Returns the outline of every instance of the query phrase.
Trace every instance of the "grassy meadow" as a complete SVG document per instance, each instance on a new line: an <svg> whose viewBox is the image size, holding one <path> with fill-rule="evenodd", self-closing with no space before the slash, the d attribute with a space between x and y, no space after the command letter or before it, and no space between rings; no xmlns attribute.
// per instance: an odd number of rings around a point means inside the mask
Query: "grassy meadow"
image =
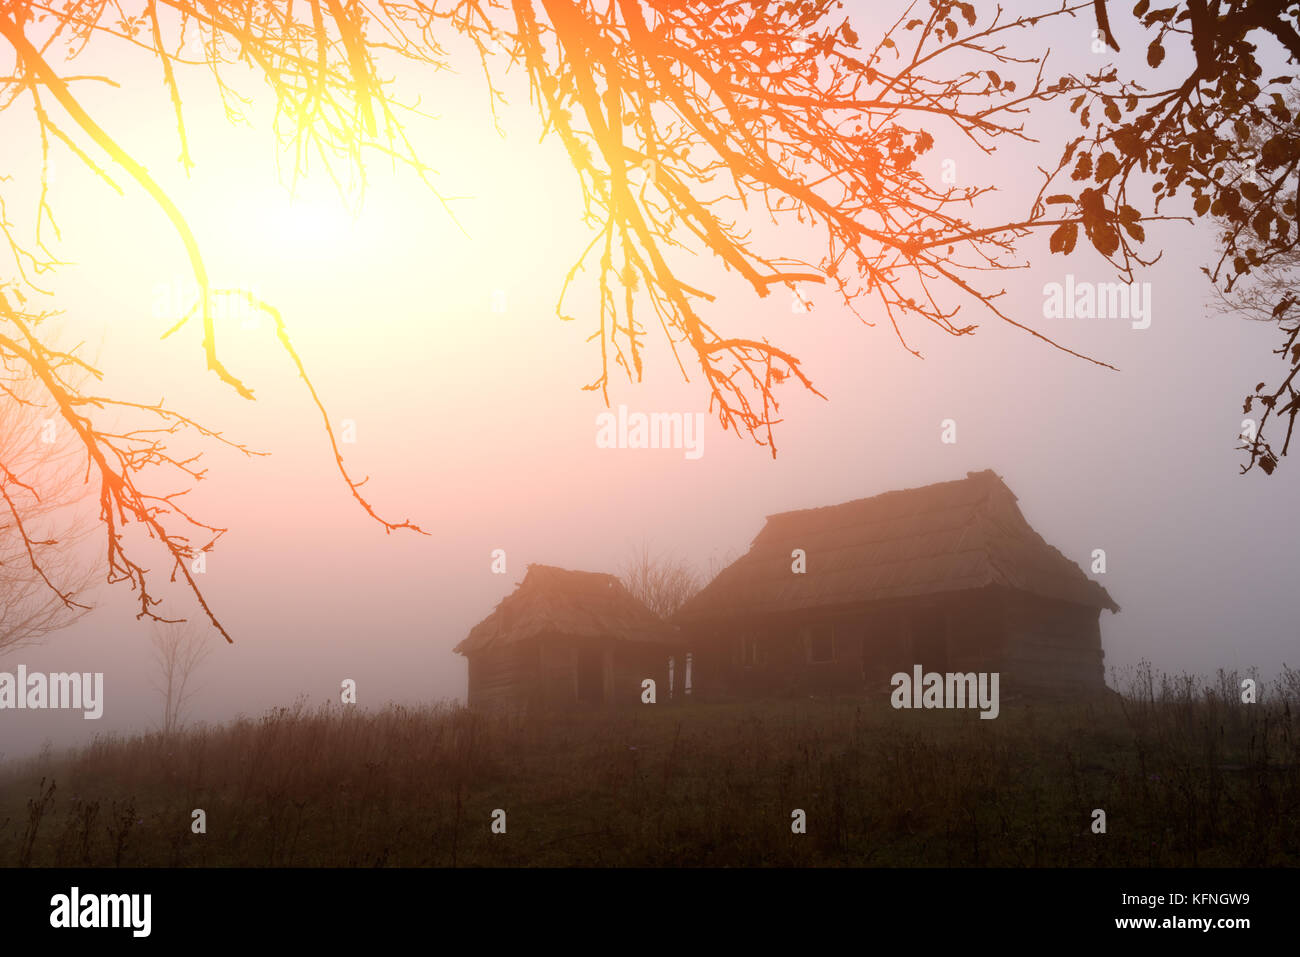
<svg viewBox="0 0 1300 957"><path fill-rule="evenodd" d="M1069 703L1004 698L997 720L980 720L977 712L893 710L885 697L661 704L628 711L496 719L445 705L366 712L336 706L280 708L262 717L172 734L100 739L82 750L10 763L0 770L0 864L7 866L1185 866L1300 865L1300 672L1288 669L1251 704L1240 703L1239 675L1222 673L1213 681L1155 675L1145 666L1111 680L1123 690L1099 700ZM206 811L206 834L191 833L192 810ZM806 811L806 834L791 833L794 809ZM1096 807L1106 811L1106 833L1091 830ZM506 811L504 835L490 830L496 809Z"/></svg>

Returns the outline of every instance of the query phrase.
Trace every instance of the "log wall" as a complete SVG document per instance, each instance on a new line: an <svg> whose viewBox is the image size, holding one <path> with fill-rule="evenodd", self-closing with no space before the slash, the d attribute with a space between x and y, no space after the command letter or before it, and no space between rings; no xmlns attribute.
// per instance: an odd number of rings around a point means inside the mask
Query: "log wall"
<svg viewBox="0 0 1300 957"><path fill-rule="evenodd" d="M1003 693L1068 692L1099 692L1105 690L1104 673L1104 654L1100 633L1100 610L1023 595L1015 595L1006 603L1007 625L1007 649L1004 664Z"/></svg>
<svg viewBox="0 0 1300 957"><path fill-rule="evenodd" d="M861 607L753 618L690 628L690 637L698 651L697 687L703 696L754 696L790 694L889 693L891 676L920 664L926 672L999 672L1002 693L1098 689L1104 686L1098 610L1034 597L1000 588L944 596L927 596ZM833 661L810 660L811 633L828 626L833 629Z"/></svg>
<svg viewBox="0 0 1300 957"><path fill-rule="evenodd" d="M668 657L676 656L676 699L683 698L686 648L545 636L503 648L469 654L468 704L471 709L493 712L525 712L537 709L562 710L599 706L629 706L640 705L644 678L655 680L657 702L669 701ZM594 658L599 687L599 701L579 700L580 666L585 655ZM698 667L693 676L698 684Z"/></svg>

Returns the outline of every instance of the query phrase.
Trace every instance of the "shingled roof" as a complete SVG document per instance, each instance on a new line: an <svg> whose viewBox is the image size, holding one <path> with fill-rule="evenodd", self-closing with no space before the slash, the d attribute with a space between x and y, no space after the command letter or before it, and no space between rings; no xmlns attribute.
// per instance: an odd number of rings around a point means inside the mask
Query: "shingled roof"
<svg viewBox="0 0 1300 957"><path fill-rule="evenodd" d="M834 606L999 586L1086 606L1120 610L1105 589L1034 531L1016 506L1016 497L994 471L969 472L964 479L886 493L833 506L793 511L770 516L747 554L729 566L679 611L676 620L686 621ZM802 548L808 557L806 574L791 573L792 550Z"/></svg>
<svg viewBox="0 0 1300 957"><path fill-rule="evenodd" d="M467 654L500 647L545 635L611 639L633 642L671 643L679 639L676 628L656 616L615 577L609 574L570 570L542 564L529 564L524 578L515 591L502 600L491 614L472 629L467 637L454 648L456 653Z"/></svg>

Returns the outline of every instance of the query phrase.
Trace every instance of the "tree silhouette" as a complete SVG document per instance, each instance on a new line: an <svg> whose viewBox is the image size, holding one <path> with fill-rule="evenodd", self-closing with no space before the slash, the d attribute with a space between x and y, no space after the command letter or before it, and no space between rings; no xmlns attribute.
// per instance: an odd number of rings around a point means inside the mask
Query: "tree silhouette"
<svg viewBox="0 0 1300 957"><path fill-rule="evenodd" d="M212 650L212 645L204 641L204 634L189 624L167 624L155 622L150 638L155 669L155 688L162 698L163 711L159 729L163 735L170 735L184 727L189 703L198 689L192 683L195 675Z"/></svg>
<svg viewBox="0 0 1300 957"><path fill-rule="evenodd" d="M1074 249L1080 225L1091 245L1131 279L1134 264L1143 264L1133 245L1144 241L1143 202L1130 195L1152 190L1152 211L1176 198L1190 200L1192 215L1215 223L1221 231L1220 258L1204 271L1220 291L1231 296L1238 282L1262 271L1266 280L1253 291L1272 290L1269 318L1280 321L1285 343L1277 352L1289 359L1290 371L1275 388L1261 382L1245 400L1244 412L1258 402L1264 409L1257 436L1247 446L1249 460L1243 472L1256 465L1271 474L1288 446L1300 403L1294 384L1300 371L1300 347L1296 329L1285 321L1293 301L1278 276L1295 257L1300 236L1296 221L1300 200L1300 137L1294 68L1266 78L1267 62L1300 63L1300 0L1192 0L1158 7L1141 0L1132 9L1132 16L1146 33L1146 60L1153 69L1162 66L1169 52L1181 45L1190 56L1191 69L1175 69L1171 83L1152 90L1120 76L1114 65L1088 76L1067 78L1077 92L1070 104L1085 132L1066 146L1061 163L1040 195L1040 203L1065 209L1076 222L1063 223L1052 235L1052 251L1068 254ZM1275 452L1265 436L1274 418L1287 423L1283 447ZM1110 36L1105 0L1097 0L1098 26Z"/></svg>
<svg viewBox="0 0 1300 957"><path fill-rule="evenodd" d="M963 337L977 329L963 308L1005 322L1072 354L1070 347L1016 321L999 307L999 272L1018 266L1015 244L1036 229L1053 229L1053 250L1069 253L1081 228L1100 253L1131 269L1148 212L1126 200L1125 184L1134 168L1167 173L1169 193L1188 180L1176 139L1208 109L1227 117L1257 108L1250 94L1219 84L1214 104L1196 104L1209 73L1163 97L1132 89L1113 73L1051 79L1037 27L1046 21L1104 14L1105 2L1046 2L1029 14L945 0L903 4L903 15L866 35L832 0L768 3L665 0L441 2L311 0L305 3L148 1L135 14L104 0L57 5L0 4L0 47L13 55L8 74L0 73L0 112L28 110L35 133L26 145L47 164L53 147L68 151L113 189L137 189L175 229L200 292L193 309L165 334L197 324L207 368L221 384L250 401L254 391L222 358L215 302L239 294L268 316L318 410L340 474L352 498L388 532L417 526L380 517L345 466L324 405L291 342L288 321L269 302L213 287L198 236L143 161L124 148L77 94L86 84L110 80L76 73L72 57L102 43L156 67L174 110L180 166L192 168L182 81L195 70L215 80L229 116L237 118L241 83L253 79L275 100L275 139L297 172L310 156L339 181L364 182L369 162L402 163L444 202L406 126L420 111L399 77L475 59L482 71L489 110L504 101L513 70L522 73L545 132L565 150L579 179L592 241L565 278L557 277L559 316L571 320L565 293L590 264L599 304L589 321L600 344L600 371L586 387L608 397L611 370L639 381L651 328L668 340L682 376L699 378L721 426L775 451L783 382L820 394L796 356L763 338L719 326L705 315L719 267L740 277L759 298L817 283L869 325L884 322L906 349L917 323ZM16 231L0 206L14 274L0 290L0 355L28 369L84 447L86 468L97 482L110 581L129 582L139 597L139 616L163 620L155 588L124 527L143 524L214 626L230 639L189 570L225 530L188 512L167 480L202 480L201 448L223 443L249 455L259 454L165 405L85 391L70 374L98 381L99 371L44 335L53 313L31 303L58 259L44 241L56 214L43 176L31 236ZM1069 95L1091 135L1074 142L1045 180L1097 181L1076 195L1047 194L1022 213L983 200L996 184L937 184L923 161L941 139L986 153L1032 139L1023 122L1030 110ZM760 240L751 230L762 221L809 231L823 249L817 262L806 261L784 229ZM1215 37L1215 55L1248 78L1244 40ZM1160 43L1185 30L1162 12L1140 12ZM1137 156L1119 111L1140 109L1131 130L1147 133L1150 156ZM184 434L201 450L176 448ZM1113 127L1091 125L1094 109Z"/></svg>
<svg viewBox="0 0 1300 957"><path fill-rule="evenodd" d="M0 472L0 653L30 645L84 615L89 609L80 596L95 577L85 561L71 548L94 528L76 508L79 465L73 444L58 441L58 421L36 401L37 392L24 369L9 369L5 363L0 372Z"/></svg>
<svg viewBox="0 0 1300 957"><path fill-rule="evenodd" d="M1221 313L1277 325L1283 337L1283 344L1274 351L1289 362L1289 372L1272 388L1264 382L1258 383L1243 404L1243 413L1251 413L1257 401L1262 409L1257 429L1242 434L1244 449L1251 454L1242 471L1248 471L1257 464L1267 474L1271 474L1288 450L1300 401L1296 380L1300 372L1300 314L1294 307L1300 300L1300 246L1293 241L1272 251L1265 262L1257 256L1241 274L1233 273L1224 284L1215 284L1214 289ZM1254 170L1263 147L1274 134L1268 129L1257 129L1249 139L1252 165L1238 171L1249 179L1242 186L1257 185ZM1275 453L1264 437L1275 417L1287 424L1280 450ZM1222 214L1218 218L1224 248L1229 247L1237 233L1237 224L1230 215ZM1284 106L1294 116L1300 113L1300 87L1292 85L1285 95Z"/></svg>
<svg viewBox="0 0 1300 957"><path fill-rule="evenodd" d="M1300 391L1297 387L1297 378L1300 374L1300 311L1294 308L1300 300L1300 249L1293 249L1270 259L1268 263L1253 267L1247 282L1237 284L1228 291L1218 290L1222 311L1232 315L1276 324L1283 335L1283 344L1274 351L1287 361L1289 368L1285 376L1272 387L1261 380L1243 402L1243 413L1251 413L1257 401L1262 409L1256 430L1242 435L1243 447L1249 454L1249 461L1241 470L1248 471L1256 464L1267 474L1271 474L1288 451L1300 405ZM1285 432L1280 449L1275 452L1264 437L1274 418L1285 422Z"/></svg>
<svg viewBox="0 0 1300 957"><path fill-rule="evenodd" d="M621 580L630 593L661 618L668 619L689 599L699 591L706 582L694 566L686 560L665 555L657 556L652 553L647 543L643 541L639 546L632 548L619 574Z"/></svg>

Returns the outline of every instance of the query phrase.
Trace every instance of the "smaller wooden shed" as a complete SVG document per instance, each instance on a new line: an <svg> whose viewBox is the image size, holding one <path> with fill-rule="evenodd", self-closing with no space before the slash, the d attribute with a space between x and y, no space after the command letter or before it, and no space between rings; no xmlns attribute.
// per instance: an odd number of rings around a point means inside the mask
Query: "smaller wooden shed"
<svg viewBox="0 0 1300 957"><path fill-rule="evenodd" d="M661 620L612 575L531 563L522 582L453 649L468 660L468 706L481 711L522 711L639 704L644 678L656 681L656 700L664 701L683 692L686 679L685 646L677 629ZM670 683L670 658L674 669Z"/></svg>

